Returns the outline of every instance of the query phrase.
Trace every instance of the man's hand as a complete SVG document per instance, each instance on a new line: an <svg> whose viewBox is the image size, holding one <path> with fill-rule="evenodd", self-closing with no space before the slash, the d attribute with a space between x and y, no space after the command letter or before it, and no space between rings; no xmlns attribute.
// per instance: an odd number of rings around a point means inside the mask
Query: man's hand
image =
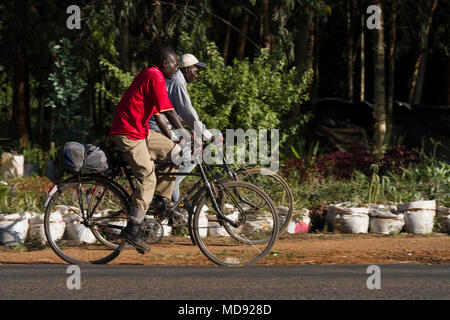
<svg viewBox="0 0 450 320"><path fill-rule="evenodd" d="M210 142L218 141L222 141L223 143L224 139L221 135L213 135L210 140Z"/></svg>

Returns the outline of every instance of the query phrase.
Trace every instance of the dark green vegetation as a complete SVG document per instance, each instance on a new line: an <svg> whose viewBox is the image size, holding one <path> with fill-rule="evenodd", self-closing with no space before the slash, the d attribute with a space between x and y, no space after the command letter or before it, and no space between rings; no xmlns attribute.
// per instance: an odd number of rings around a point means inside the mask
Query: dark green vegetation
<svg viewBox="0 0 450 320"><path fill-rule="evenodd" d="M382 10L381 30L366 28L367 21L373 14L366 9L374 3L367 1L288 0L284 1L258 0L215 2L203 0L183 1L79 1L81 16L80 29L69 30L66 23L72 13L65 12L72 1L41 1L19 0L3 2L0 6L0 100L1 104L0 135L2 149L17 149L18 144L37 146L45 150L59 146L66 141L76 139L88 142L102 139L110 124L117 100L123 94L125 86L139 70L148 66L151 52L161 44L170 44L180 53L191 52L209 65L191 89L195 105L206 124L213 128L281 128L282 152L292 156L291 145L297 148L303 142L298 131L312 115L301 112L300 104L308 98L337 97L349 101L366 100L374 104L377 119L387 122L388 131L393 100L430 104L449 104L449 22L450 5L445 1L375 1ZM377 142L386 143L385 132L381 132Z"/></svg>
<svg viewBox="0 0 450 320"><path fill-rule="evenodd" d="M71 14L65 12L74 1L59 0L39 1L3 1L0 9L0 151L16 151L25 154L25 162L35 162L39 166L38 174L43 175L46 162L65 141L95 142L103 139L109 127L117 103L135 74L150 64L151 53L160 45L172 45L178 53L191 53L207 63L196 82L189 87L194 106L208 127L218 129L280 129L281 168L294 190L297 206L315 208L338 201L373 202L398 202L419 199L436 199L449 206L449 165L433 155L433 151L448 150L448 145L435 145L426 138L423 150L412 151L399 149L389 140L392 116L392 101L399 100L413 104L450 105L450 24L450 3L444 0L394 1L319 0L173 1L77 1L81 11L81 29L68 30L66 23ZM301 108L303 101L324 97L336 97L348 101L366 100L373 104L377 122L375 140L368 142L368 153L355 155L333 154L334 148L307 139L302 130L314 114ZM4 212L16 207L40 207L44 197L39 194L35 203L31 192L13 191L12 186L24 183L4 179L9 186L0 185L0 211ZM383 10L381 29L370 30L365 26L372 13L367 13L368 5L376 4Z"/></svg>

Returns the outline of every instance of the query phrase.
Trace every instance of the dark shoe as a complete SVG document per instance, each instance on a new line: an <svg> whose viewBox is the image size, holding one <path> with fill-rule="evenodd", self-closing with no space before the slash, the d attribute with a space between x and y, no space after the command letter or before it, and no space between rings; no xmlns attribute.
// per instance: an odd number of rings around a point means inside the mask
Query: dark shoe
<svg viewBox="0 0 450 320"><path fill-rule="evenodd" d="M173 208L174 208L176 203L169 199L158 195L155 195L150 207L151 207L152 210L156 211L155 216L158 216L158 218L163 219L171 215L171 212Z"/></svg>
<svg viewBox="0 0 450 320"><path fill-rule="evenodd" d="M151 207L156 210L159 211L165 211L174 207L176 203L169 199L158 195L155 195L151 204Z"/></svg>
<svg viewBox="0 0 450 320"><path fill-rule="evenodd" d="M123 229L120 235L120 237L128 242L132 245L138 250L143 250L141 251L149 252L150 251L150 247L146 245L145 241L141 239L141 238L138 233L139 232L140 224L132 223L133 222L128 222L127 226Z"/></svg>

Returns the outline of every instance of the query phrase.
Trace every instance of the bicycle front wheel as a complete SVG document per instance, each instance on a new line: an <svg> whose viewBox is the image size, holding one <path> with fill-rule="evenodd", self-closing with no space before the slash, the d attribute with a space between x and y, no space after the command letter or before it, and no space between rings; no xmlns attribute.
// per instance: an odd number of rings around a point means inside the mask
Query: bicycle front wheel
<svg viewBox="0 0 450 320"><path fill-rule="evenodd" d="M279 225L279 235L286 230L288 225L291 220L294 208L294 199L293 194L288 184L281 176L274 172L265 168L252 168L250 169L238 171L238 177L240 181L251 183L256 185L266 192L271 198L276 207L280 222Z"/></svg>
<svg viewBox="0 0 450 320"><path fill-rule="evenodd" d="M252 184L238 181L232 181L214 185L216 202L223 216L239 224L235 227L225 220L221 216L213 207L210 197L203 197L196 209L193 220L193 233L197 244L206 257L218 265L231 266L253 265L269 253L275 242L278 232L278 218L274 204L264 191ZM207 211L205 205L209 206Z"/></svg>
<svg viewBox="0 0 450 320"><path fill-rule="evenodd" d="M49 200L45 210L44 225L47 242L56 254L65 261L71 264L82 264L86 263L99 264L108 263L119 255L125 244L119 236L127 221L129 199L116 187L106 179L99 177L81 177L80 181L71 181L60 184ZM64 233L53 227L55 221L64 221L66 228ZM114 244L113 248L107 244Z"/></svg>

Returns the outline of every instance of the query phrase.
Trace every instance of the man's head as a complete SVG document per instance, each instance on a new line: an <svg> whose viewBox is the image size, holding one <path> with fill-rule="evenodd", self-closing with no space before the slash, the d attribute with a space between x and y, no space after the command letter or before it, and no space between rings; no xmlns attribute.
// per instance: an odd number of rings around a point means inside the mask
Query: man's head
<svg viewBox="0 0 450 320"><path fill-rule="evenodd" d="M194 81L197 77L199 69L198 67L203 67L207 65L203 62L199 62L199 61L196 57L191 54L185 54L181 56L178 63L178 67L183 74L185 79L187 83L190 83Z"/></svg>
<svg viewBox="0 0 450 320"><path fill-rule="evenodd" d="M155 52L153 56L153 62L163 74L166 79L171 79L177 70L177 55L174 50L170 47L159 47Z"/></svg>

